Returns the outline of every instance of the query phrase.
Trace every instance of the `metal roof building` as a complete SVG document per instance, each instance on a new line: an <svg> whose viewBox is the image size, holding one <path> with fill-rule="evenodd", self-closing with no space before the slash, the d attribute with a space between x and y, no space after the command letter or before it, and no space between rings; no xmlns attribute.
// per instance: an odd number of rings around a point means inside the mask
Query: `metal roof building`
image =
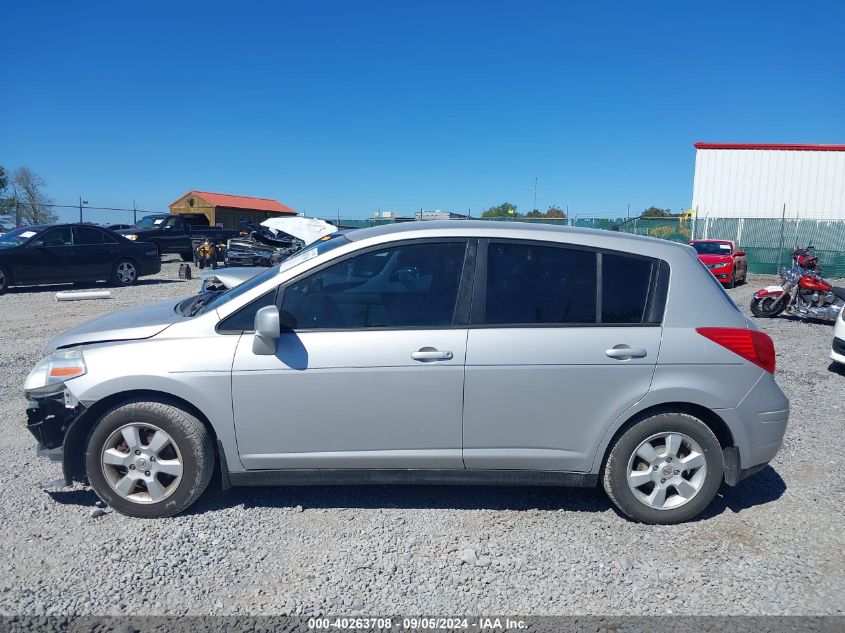
<svg viewBox="0 0 845 633"><path fill-rule="evenodd" d="M238 229L240 221L245 220L257 223L271 217L284 216L295 216L298 212L273 199L190 190L168 205L172 214L189 214L200 213L206 215L211 226L218 225L228 229Z"/></svg>
<svg viewBox="0 0 845 633"><path fill-rule="evenodd" d="M692 208L697 209L699 218L781 218L785 213L786 217L808 219L845 219L845 145L731 144L695 143L696 153Z"/></svg>

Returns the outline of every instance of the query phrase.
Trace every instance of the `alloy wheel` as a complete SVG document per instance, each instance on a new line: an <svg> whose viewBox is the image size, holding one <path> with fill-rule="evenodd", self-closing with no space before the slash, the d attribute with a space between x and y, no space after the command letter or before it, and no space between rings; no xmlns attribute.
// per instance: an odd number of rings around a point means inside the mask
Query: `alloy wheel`
<svg viewBox="0 0 845 633"><path fill-rule="evenodd" d="M112 433L104 444L100 460L104 477L113 490L122 497L133 502L144 504L157 503L167 498L175 492L181 482L183 473L183 461L178 447L170 435L155 425L144 423L132 423L119 428Z"/></svg>
<svg viewBox="0 0 845 633"><path fill-rule="evenodd" d="M705 482L707 471L706 460L702 449L693 439L682 433L672 432L654 434L640 443L629 459L627 469L627 483L635 498L641 503L652 509L667 510L683 506L696 496Z"/></svg>
<svg viewBox="0 0 845 633"><path fill-rule="evenodd" d="M135 279L137 274L135 266L129 262L121 262L117 268L117 275L121 283L128 284L132 283Z"/></svg>

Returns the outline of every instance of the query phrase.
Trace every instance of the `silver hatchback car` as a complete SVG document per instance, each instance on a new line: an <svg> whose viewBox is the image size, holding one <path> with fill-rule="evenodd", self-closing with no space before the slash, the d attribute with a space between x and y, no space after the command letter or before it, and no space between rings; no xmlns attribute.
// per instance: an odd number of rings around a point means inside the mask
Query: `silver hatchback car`
<svg viewBox="0 0 845 633"><path fill-rule="evenodd" d="M600 482L621 513L642 522L672 524L693 518L709 504L723 481L731 485L766 466L780 448L788 419L788 401L774 380L775 356L772 341L743 315L687 245L603 231L510 223L454 221L404 224L362 230L318 241L288 260L229 290L115 312L58 335L26 381L28 424L43 453L62 460L66 479L88 480L98 495L116 510L136 517L164 517L183 511L202 494L218 464L223 486L377 483L427 483L594 486Z"/></svg>

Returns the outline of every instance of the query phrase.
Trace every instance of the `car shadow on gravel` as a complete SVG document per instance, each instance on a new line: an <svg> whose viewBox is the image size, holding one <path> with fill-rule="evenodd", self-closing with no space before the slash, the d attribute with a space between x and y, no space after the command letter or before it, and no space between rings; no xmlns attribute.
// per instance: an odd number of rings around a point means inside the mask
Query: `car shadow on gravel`
<svg viewBox="0 0 845 633"><path fill-rule="evenodd" d="M734 487L723 484L712 502L696 520L706 520L728 511L735 514L747 509L775 501L783 495L787 488L786 483L773 467L767 465L763 470L741 481Z"/></svg>
<svg viewBox="0 0 845 633"><path fill-rule="evenodd" d="M835 362L831 362L827 369L831 373L833 373L845 377L845 365Z"/></svg>
<svg viewBox="0 0 845 633"><path fill-rule="evenodd" d="M235 507L251 508L356 509L419 509L525 511L557 511L601 513L612 510L621 516L599 486L591 488L484 486L391 485L256 487L234 487L224 492L214 480L207 491L183 515L199 515ZM693 521L707 520L728 511L735 514L747 509L777 500L786 491L786 484L774 468L768 467L732 488L723 484L710 506ZM98 498L91 489L45 491L53 500L60 504L93 507Z"/></svg>
<svg viewBox="0 0 845 633"><path fill-rule="evenodd" d="M263 508L287 508L300 506L304 509L332 509L347 508L370 509L429 509L519 511L558 511L601 513L615 509L600 487L590 488L404 485L258 487L234 487L226 491L212 485L206 492L185 514L202 514L237 506ZM760 472L742 481L735 487L723 485L710 505L696 520L706 520L727 512L735 514L747 509L775 501L786 491L786 483L770 465Z"/></svg>
<svg viewBox="0 0 845 633"><path fill-rule="evenodd" d="M288 508L300 506L304 509L421 509L543 511L565 510L572 512L604 512L611 508L610 502L600 488L514 487L483 486L390 485L344 486L244 487L234 487L226 491L212 487L184 514L201 514L237 506L248 508Z"/></svg>

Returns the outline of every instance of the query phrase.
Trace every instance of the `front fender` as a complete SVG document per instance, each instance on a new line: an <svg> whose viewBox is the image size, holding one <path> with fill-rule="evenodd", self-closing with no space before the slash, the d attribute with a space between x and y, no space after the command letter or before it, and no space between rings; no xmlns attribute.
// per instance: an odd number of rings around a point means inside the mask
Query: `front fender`
<svg viewBox="0 0 845 633"><path fill-rule="evenodd" d="M770 297L774 297L774 298L782 296L785 292L781 286L776 286L768 286L755 292L754 299L760 299Z"/></svg>

